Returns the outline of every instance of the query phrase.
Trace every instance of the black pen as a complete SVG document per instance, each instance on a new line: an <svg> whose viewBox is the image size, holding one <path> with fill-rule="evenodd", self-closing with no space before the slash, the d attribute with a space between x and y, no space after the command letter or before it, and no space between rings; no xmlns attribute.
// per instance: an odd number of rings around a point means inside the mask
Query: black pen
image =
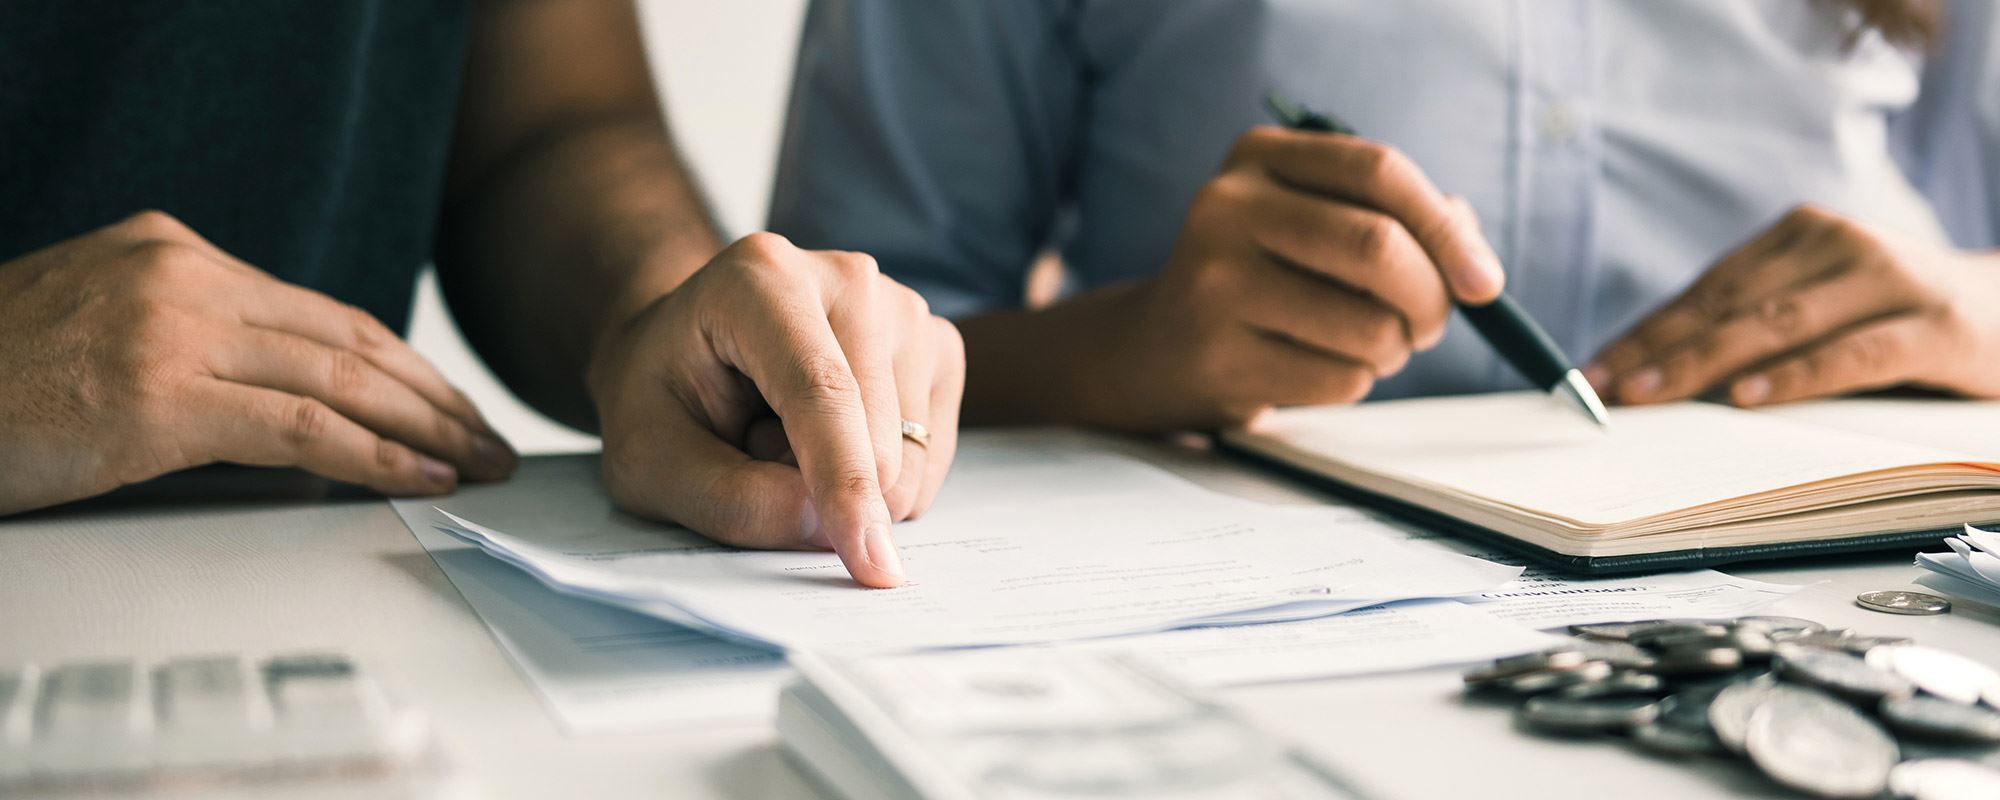
<svg viewBox="0 0 2000 800"><path fill-rule="evenodd" d="M1531 383L1552 393L1563 393L1583 413L1600 426L1608 426L1608 414L1600 398L1579 370L1572 365L1557 344L1511 297L1503 293L1488 305L1474 306L1455 302L1456 307L1491 346ZM1330 115L1309 110L1273 92L1266 95L1266 106L1281 123L1290 128L1358 136L1355 130Z"/></svg>

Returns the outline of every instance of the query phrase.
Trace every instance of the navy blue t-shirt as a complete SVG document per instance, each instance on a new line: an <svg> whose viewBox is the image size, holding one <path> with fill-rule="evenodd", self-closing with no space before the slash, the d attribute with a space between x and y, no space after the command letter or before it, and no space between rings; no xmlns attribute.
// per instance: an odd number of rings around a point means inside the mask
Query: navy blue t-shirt
<svg viewBox="0 0 2000 800"><path fill-rule="evenodd" d="M466 0L65 0L0 3L0 262L152 208L165 210L232 254L290 282L320 290L366 309L398 331L406 327L416 272L431 256L470 12Z"/></svg>

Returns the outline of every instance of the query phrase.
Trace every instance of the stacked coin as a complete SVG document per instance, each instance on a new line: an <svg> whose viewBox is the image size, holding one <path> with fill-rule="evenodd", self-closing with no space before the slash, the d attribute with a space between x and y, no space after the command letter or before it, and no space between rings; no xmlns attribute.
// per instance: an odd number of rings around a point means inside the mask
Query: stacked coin
<svg viewBox="0 0 2000 800"><path fill-rule="evenodd" d="M1523 727L1553 736L1619 736L1652 753L1685 758L1713 756L1745 759L1778 784L1818 798L1876 798L1885 792L1915 800L2000 797L2000 672L1967 657L1893 637L1867 636L1791 617L1753 616L1729 620L1660 620L1572 626L1572 640L1543 652L1501 659L1464 675L1468 691L1518 702L1516 714Z"/></svg>

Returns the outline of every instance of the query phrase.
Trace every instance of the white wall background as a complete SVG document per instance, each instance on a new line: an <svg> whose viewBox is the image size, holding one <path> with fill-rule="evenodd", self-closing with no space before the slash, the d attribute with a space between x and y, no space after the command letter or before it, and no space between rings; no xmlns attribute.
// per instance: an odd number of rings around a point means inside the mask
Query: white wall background
<svg viewBox="0 0 2000 800"><path fill-rule="evenodd" d="M683 155L692 163L727 235L732 237L761 227L766 214L783 112L805 0L639 0L654 71ZM443 307L429 274L421 282L410 338L458 386L472 396L488 419L524 454L595 449L595 441L548 420L515 399L465 345Z"/></svg>

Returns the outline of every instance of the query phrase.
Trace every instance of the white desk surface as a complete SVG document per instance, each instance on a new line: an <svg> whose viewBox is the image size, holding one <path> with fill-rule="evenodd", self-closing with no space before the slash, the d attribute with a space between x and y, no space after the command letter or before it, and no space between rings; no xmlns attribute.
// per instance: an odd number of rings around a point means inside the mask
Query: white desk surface
<svg viewBox="0 0 2000 800"><path fill-rule="evenodd" d="M385 502L329 489L300 475L231 469L180 476L97 501L0 522L0 662L332 647L353 652L394 687L431 710L447 745L474 782L494 797L816 798L821 796L779 752L768 723L654 734L566 738L471 610ZM1776 795L1775 789L1740 767L1715 762L1687 764L1655 759L1609 741L1552 741L1515 732L1506 709L1463 702L1455 669L1245 688L1227 694L1265 722L1303 742L1375 797L1686 797ZM2000 665L2000 611L1971 607L1938 617L1902 617L1862 611L1851 600L1860 591L1904 587L1918 574L1907 554L1884 554L1740 570L1765 580L1812 585L1772 610L1871 633L1904 635ZM1312 491L1186 446L1119 440L1108 446L1152 460L1210 487L1273 502L1327 502Z"/></svg>

